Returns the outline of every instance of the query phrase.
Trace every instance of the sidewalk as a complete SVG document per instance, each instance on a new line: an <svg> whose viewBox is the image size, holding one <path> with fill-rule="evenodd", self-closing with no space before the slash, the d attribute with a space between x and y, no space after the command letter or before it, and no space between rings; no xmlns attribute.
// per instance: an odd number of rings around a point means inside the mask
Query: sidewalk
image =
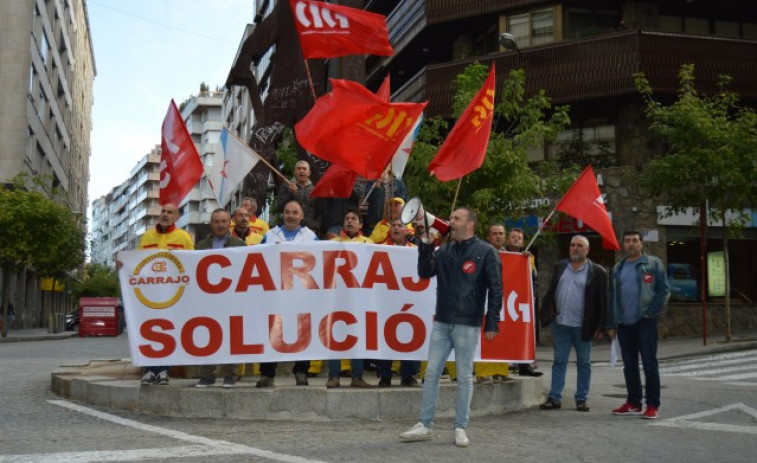
<svg viewBox="0 0 757 463"><path fill-rule="evenodd" d="M757 348L757 331L745 332L733 335L731 342L725 343L723 334L708 335L707 345L703 345L702 336L682 337L674 337L658 340L658 360L666 360L725 352L752 349ZM592 347L592 363L603 362L608 362L610 357L610 342L607 338L601 341L595 341ZM542 344L537 346L536 353L537 361L552 361L552 344Z"/></svg>
<svg viewBox="0 0 757 463"><path fill-rule="evenodd" d="M78 336L78 331L66 331L58 333L52 333L48 332L47 328L30 328L28 329L16 329L7 331L7 337L4 338L0 337L0 342L32 341L51 340L64 339Z"/></svg>

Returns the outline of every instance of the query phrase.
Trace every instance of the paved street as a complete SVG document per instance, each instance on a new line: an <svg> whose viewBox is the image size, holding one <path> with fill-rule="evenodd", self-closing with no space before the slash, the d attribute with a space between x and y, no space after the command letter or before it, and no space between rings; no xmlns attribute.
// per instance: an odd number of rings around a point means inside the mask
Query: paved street
<svg viewBox="0 0 757 463"><path fill-rule="evenodd" d="M571 408L575 381L575 366L570 367L563 410L546 412L537 409L473 419L469 431L472 446L464 450L454 447L450 420L440 420L435 427L432 442L398 443L397 434L415 423L415 416L400 421L288 422L261 422L175 418L100 409L65 401L50 393L50 372L57 367L96 359L128 357L127 338L74 338L40 341L0 343L0 393L3 397L0 427L0 462L67 462L147 461L280 462L379 462L412 461L446 462L459 461L547 461L624 462L659 461L687 463L698 462L752 462L757 451L757 351L751 343L751 350L711 353L694 358L684 356L684 344L661 344L661 353L676 357L661 363L663 391L660 419L652 422L638 418L621 418L611 415L609 410L622 403L625 395L621 367L609 367L606 344L595 348L590 413L580 413ZM548 386L550 374L549 348L539 347L539 365ZM690 352L701 353L701 349L691 348Z"/></svg>

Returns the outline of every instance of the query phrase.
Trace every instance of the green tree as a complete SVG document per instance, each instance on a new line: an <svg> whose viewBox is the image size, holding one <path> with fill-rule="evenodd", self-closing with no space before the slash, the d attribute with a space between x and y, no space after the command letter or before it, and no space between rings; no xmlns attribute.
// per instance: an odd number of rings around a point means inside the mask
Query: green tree
<svg viewBox="0 0 757 463"><path fill-rule="evenodd" d="M70 208L56 201L38 189L46 183L41 179L18 175L12 184L6 188L0 188L0 230L4 230L0 237L0 265L2 269L2 314L6 320L11 274L25 266L34 268L38 276L62 279L67 271L81 266L84 260L85 236L84 227L77 222L78 217ZM58 192L53 190L50 194L60 199ZM7 336L6 327L3 326L2 337Z"/></svg>
<svg viewBox="0 0 757 463"><path fill-rule="evenodd" d="M730 310L730 283L728 249L728 234L740 226L740 220L725 222L725 211L738 212L757 204L757 117L753 109L739 106L739 97L727 88L732 79L727 76L719 76L717 95L699 94L695 88L694 64L681 66L678 74L680 85L677 98L670 105L654 100L650 84L643 74L635 75L636 88L644 98L650 129L667 144L665 155L650 162L645 169L642 184L652 195L664 195L670 206L668 214L682 212L691 207L700 206L700 220L709 213L709 218L723 224L726 280L725 313L725 340L731 340ZM714 207L708 209L700 205L708 203Z"/></svg>
<svg viewBox="0 0 757 463"><path fill-rule="evenodd" d="M550 163L540 163L531 169L528 160L528 150L542 146L545 141L554 139L559 131L563 130L569 125L568 106L553 107L545 92L541 90L529 98L525 98L525 72L521 69L511 70L501 89L498 89L493 126L485 160L481 168L463 178L456 205L467 205L478 212L480 219L479 233L485 233L488 223L535 213L545 212L532 206L533 199L559 195L565 191L575 177L576 169L563 170ZM439 117L425 120L403 176L409 190L423 199L425 209L446 218L454 198L458 182L429 181L427 167L443 142L450 125ZM475 62L456 78L456 94L454 100L454 116L459 117L483 84L488 74L488 67Z"/></svg>
<svg viewBox="0 0 757 463"><path fill-rule="evenodd" d="M119 280L116 270L104 264L90 263L86 265L82 281L74 285L73 292L75 299L82 297L121 297Z"/></svg>

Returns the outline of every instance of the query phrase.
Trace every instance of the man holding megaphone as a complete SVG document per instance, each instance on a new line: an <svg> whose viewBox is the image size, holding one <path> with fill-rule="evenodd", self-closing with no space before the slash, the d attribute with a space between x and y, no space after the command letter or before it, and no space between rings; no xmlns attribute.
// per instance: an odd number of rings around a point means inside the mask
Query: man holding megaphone
<svg viewBox="0 0 757 463"><path fill-rule="evenodd" d="M424 278L437 277L435 316L430 341L428 364L426 371L419 423L399 436L406 441L430 440L439 389L439 382L446 360L454 348L457 374L456 410L455 415L455 444L460 447L468 447L469 441L466 432L468 426L473 388L473 361L485 314L484 337L491 341L498 335L499 310L502 306L502 265L496 250L489 244L475 237L477 218L475 213L467 207L461 207L454 210L449 221L449 241L437 249L431 244L418 242L418 275ZM418 200L418 210L413 213L403 211L403 221L423 209Z"/></svg>

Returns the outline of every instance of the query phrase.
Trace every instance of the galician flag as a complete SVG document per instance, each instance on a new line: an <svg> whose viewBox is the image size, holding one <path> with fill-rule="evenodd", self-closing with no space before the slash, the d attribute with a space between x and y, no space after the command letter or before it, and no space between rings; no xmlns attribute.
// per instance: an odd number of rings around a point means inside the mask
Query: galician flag
<svg viewBox="0 0 757 463"><path fill-rule="evenodd" d="M239 138L224 127L220 139L220 150L215 156L210 177L211 186L221 207L225 207L230 200L232 191L239 187L245 177L259 161L260 157Z"/></svg>

